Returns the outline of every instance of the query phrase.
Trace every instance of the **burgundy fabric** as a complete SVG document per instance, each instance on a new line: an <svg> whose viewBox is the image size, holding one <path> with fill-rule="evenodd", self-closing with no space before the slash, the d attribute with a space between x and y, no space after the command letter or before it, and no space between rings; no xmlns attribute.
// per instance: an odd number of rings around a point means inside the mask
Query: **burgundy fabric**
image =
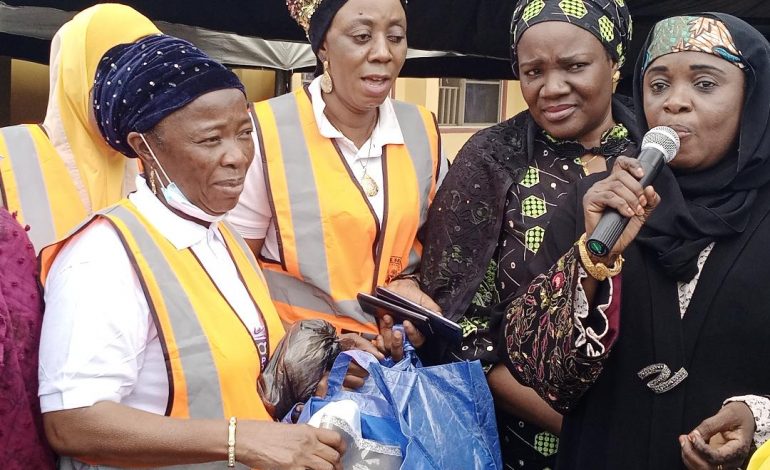
<svg viewBox="0 0 770 470"><path fill-rule="evenodd" d="M617 340L620 328L620 309L622 294L622 274L611 278L611 280L613 291L613 295L610 300L610 304L604 313L607 318L608 324L608 332L601 340L601 342L607 350L611 349Z"/></svg>
<svg viewBox="0 0 770 470"><path fill-rule="evenodd" d="M42 319L42 300L37 280L38 270L33 248L25 231L10 213L0 207L0 464L4 470L27 469L54 469L54 458L44 438L38 398L38 349Z"/></svg>

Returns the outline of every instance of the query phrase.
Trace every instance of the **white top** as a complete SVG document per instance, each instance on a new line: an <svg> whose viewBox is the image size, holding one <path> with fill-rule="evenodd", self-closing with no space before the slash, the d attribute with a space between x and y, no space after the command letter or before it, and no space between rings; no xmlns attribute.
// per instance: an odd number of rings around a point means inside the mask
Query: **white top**
<svg viewBox="0 0 770 470"><path fill-rule="evenodd" d="M321 135L336 142L348 166L359 181L364 177L364 171L377 183L378 187L383 188L382 154L384 145L405 143L390 97L379 106L379 118L370 138L359 149L330 122L324 113L325 105L320 88L320 76L311 82L308 87L311 98L314 117ZM254 134L256 154L248 172L246 182L238 204L228 215L228 219L245 239L265 239L262 254L273 260L280 259L276 232L265 179L260 147L256 131ZM379 223L382 219L384 207L384 191L380 190L377 195L369 198ZM438 184L442 181L448 169L448 163L441 149L441 154Z"/></svg>
<svg viewBox="0 0 770 470"><path fill-rule="evenodd" d="M677 282L680 313L680 317L683 318L692 298L702 272L703 268L708 257L715 246L715 242L711 242L708 246L703 249L699 255L697 262L697 273L689 282Z"/></svg>
<svg viewBox="0 0 770 470"><path fill-rule="evenodd" d="M157 331L134 269L116 232L108 221L100 219L72 239L55 259L48 277L45 293L46 306L40 343L39 390L42 413L90 406L100 401L111 401L149 412L164 414L168 399L168 383L166 367ZM179 250L191 247L220 290L252 333L264 334L261 318L239 276L216 224L209 229L175 215L155 197L141 177L136 177L137 191L129 196L139 212L166 238Z"/></svg>

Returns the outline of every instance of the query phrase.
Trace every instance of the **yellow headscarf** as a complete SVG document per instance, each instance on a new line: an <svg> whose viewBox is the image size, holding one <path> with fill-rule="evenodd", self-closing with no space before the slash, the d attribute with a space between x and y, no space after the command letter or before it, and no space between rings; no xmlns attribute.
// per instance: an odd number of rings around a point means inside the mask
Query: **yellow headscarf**
<svg viewBox="0 0 770 470"><path fill-rule="evenodd" d="M108 50L119 44L132 43L145 36L161 33L151 21L130 7L117 4L100 4L82 11L61 27L53 39L51 48L49 101L44 126L52 143L66 164L87 209L92 212L113 204L126 195L136 173L136 162L127 159L105 143L92 116L90 94L99 61Z"/></svg>

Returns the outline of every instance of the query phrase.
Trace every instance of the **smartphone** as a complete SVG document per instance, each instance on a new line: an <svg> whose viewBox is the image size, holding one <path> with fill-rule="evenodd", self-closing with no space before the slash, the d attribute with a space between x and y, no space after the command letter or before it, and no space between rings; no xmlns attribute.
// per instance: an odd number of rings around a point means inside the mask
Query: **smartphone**
<svg viewBox="0 0 770 470"><path fill-rule="evenodd" d="M357 296L359 303L364 311L379 318L386 314L392 316L397 323L408 320L425 336L439 335L452 342L459 342L462 337L462 328L455 323L441 317L436 313L415 304L422 311L416 311L408 304L408 300L391 292L387 291L391 298L377 297L362 293Z"/></svg>
<svg viewBox="0 0 770 470"><path fill-rule="evenodd" d="M406 309L402 307L382 299L361 292L357 296L358 301L364 311L380 319L384 315L391 315L397 323L401 323L408 319L423 335L428 336L433 335L434 333L427 317L421 314Z"/></svg>
<svg viewBox="0 0 770 470"><path fill-rule="evenodd" d="M384 299L408 309L429 317L440 316L437 312L435 312L394 292L384 287L375 287L375 296L379 298Z"/></svg>
<svg viewBox="0 0 770 470"><path fill-rule="evenodd" d="M458 324L427 308L399 295L392 291L384 287L376 287L375 291L375 295L379 298L383 299L400 306L406 309L420 314L426 316L434 332L454 341L459 341L462 337L462 328Z"/></svg>

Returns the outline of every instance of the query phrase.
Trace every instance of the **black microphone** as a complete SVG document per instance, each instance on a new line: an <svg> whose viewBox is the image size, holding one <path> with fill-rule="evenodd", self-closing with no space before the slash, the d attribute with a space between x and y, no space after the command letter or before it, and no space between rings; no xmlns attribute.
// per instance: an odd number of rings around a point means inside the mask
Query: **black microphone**
<svg viewBox="0 0 770 470"><path fill-rule="evenodd" d="M679 150L680 142L678 135L673 129L665 126L658 126L648 131L644 136L641 147L641 151L637 159L644 170L644 174L640 181L643 188L651 184L665 164L671 161ZM607 209L603 214L587 242L587 249L593 254L600 257L606 256L614 246L630 220L613 209Z"/></svg>

